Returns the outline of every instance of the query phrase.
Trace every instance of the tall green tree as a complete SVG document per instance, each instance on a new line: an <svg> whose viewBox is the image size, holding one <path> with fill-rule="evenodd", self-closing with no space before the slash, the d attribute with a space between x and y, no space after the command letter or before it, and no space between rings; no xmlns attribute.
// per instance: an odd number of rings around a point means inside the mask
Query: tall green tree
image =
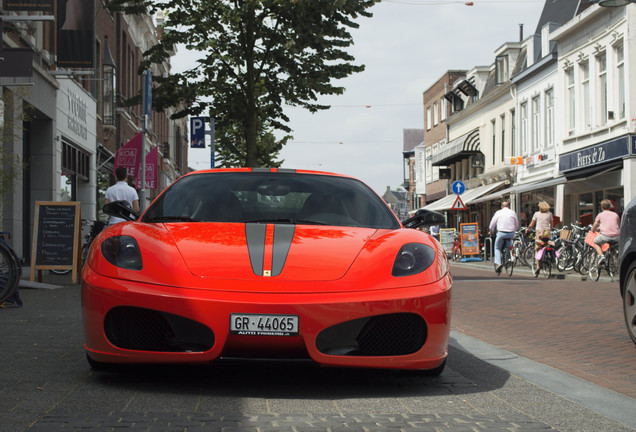
<svg viewBox="0 0 636 432"><path fill-rule="evenodd" d="M205 112L216 119L217 133L224 137L238 131L237 142L244 142L244 157L235 153L237 160L244 160L245 166L254 167L271 159L263 157L265 152L281 147L289 137L272 146L266 134L276 129L290 134L289 119L284 112L284 105L301 106L312 112L330 107L317 102L319 95L343 94L345 88L335 85L334 81L364 70L364 66L352 64L355 59L345 50L354 43L350 30L359 26L355 19L372 16L367 10L380 0L113 0L108 7L128 13L152 13L161 10L166 14L160 42L145 53L144 69L152 63L161 63L170 57L175 47L181 45L200 54L195 68L167 77L152 77L159 86L153 90L153 106L160 110L181 101L189 101L188 107L174 116L198 115ZM228 146L227 151L243 150L240 144L233 149Z"/></svg>
<svg viewBox="0 0 636 432"><path fill-rule="evenodd" d="M215 137L215 144L217 156L215 162L215 166L220 167L235 167L248 166L246 159L247 154L246 150L247 146L242 131L242 127L239 123L232 127L225 127L220 130L216 130ZM277 159L282 148L290 137L286 136L281 139L277 139L271 130L266 130L262 125L257 132L257 159L256 166L267 167L280 167L284 162Z"/></svg>
<svg viewBox="0 0 636 432"><path fill-rule="evenodd" d="M3 203L7 200L11 201L11 195L14 191L16 182L20 181L27 165L26 161L22 160L18 154L14 154L12 150L14 143L22 139L22 127L29 124L32 118L31 109L27 105L16 107L16 94L18 98L26 98L28 95L28 90L24 87L18 87L14 92L6 90L2 91L0 95L0 215L2 215L3 207ZM3 220L0 216L0 225Z"/></svg>

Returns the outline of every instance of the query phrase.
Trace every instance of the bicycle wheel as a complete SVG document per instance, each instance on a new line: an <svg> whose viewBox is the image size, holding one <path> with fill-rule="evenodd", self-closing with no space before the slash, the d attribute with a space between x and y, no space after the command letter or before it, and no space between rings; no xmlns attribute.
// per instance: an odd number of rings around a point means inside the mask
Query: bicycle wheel
<svg viewBox="0 0 636 432"><path fill-rule="evenodd" d="M601 270L603 268L604 264L599 264L598 259L597 257L589 266L588 273L590 279L596 281L598 281L600 276Z"/></svg>
<svg viewBox="0 0 636 432"><path fill-rule="evenodd" d="M542 263L541 268L541 273L546 279L551 277L552 269L552 263L550 262L545 262L547 263Z"/></svg>
<svg viewBox="0 0 636 432"><path fill-rule="evenodd" d="M516 265L521 261L522 249L523 246L520 240L516 240L513 244L513 257Z"/></svg>
<svg viewBox="0 0 636 432"><path fill-rule="evenodd" d="M514 257L514 253L512 248L508 248L505 252L505 270L509 277L512 276L516 260Z"/></svg>
<svg viewBox="0 0 636 432"><path fill-rule="evenodd" d="M573 267L572 251L570 246L567 246L561 249L559 258L557 260L557 271L561 272L572 269Z"/></svg>
<svg viewBox="0 0 636 432"><path fill-rule="evenodd" d="M578 273L582 272L581 271L581 267L583 259L583 249L575 244L573 248L573 270Z"/></svg>
<svg viewBox="0 0 636 432"><path fill-rule="evenodd" d="M520 243L519 245L519 249L515 251L517 255L518 259L518 260L516 264L522 263L520 264L526 266L531 266L531 265L527 260L527 258L524 253L527 247L528 246L524 243Z"/></svg>
<svg viewBox="0 0 636 432"><path fill-rule="evenodd" d="M17 276L17 268L11 251L4 245L0 243L0 304L12 295L19 282Z"/></svg>
<svg viewBox="0 0 636 432"><path fill-rule="evenodd" d="M613 247L608 255L607 253L607 269L610 277L613 282L618 274L619 269L618 258L618 250Z"/></svg>
<svg viewBox="0 0 636 432"><path fill-rule="evenodd" d="M580 268L580 273L583 274L588 274L589 270L593 263L595 263L597 254L594 249L593 250L590 246L584 253Z"/></svg>
<svg viewBox="0 0 636 432"><path fill-rule="evenodd" d="M553 253L545 251L540 263L541 274L546 278L550 278L552 271L552 263L553 259L552 254Z"/></svg>
<svg viewBox="0 0 636 432"><path fill-rule="evenodd" d="M536 265L535 254L535 247L533 243L527 245L523 253L524 259L524 260L528 266L535 270Z"/></svg>
<svg viewBox="0 0 636 432"><path fill-rule="evenodd" d="M536 277L538 276L537 267L537 263L536 258L535 260L533 255L533 259L530 262L530 267L534 277Z"/></svg>

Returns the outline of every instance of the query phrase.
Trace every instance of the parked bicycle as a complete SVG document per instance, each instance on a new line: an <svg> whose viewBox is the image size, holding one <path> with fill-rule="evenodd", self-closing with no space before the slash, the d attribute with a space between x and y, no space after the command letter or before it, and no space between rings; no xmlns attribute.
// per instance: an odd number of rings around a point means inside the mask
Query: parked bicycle
<svg viewBox="0 0 636 432"><path fill-rule="evenodd" d="M612 241L602 246L603 251L603 255L597 257L591 264L589 268L588 274L590 278L595 281L598 281L602 272L605 270L613 282L618 272L618 245L616 241Z"/></svg>
<svg viewBox="0 0 636 432"><path fill-rule="evenodd" d="M523 249L521 261L526 265L532 268L534 266L535 256L535 230L526 228L524 231L525 234L526 244L524 251Z"/></svg>
<svg viewBox="0 0 636 432"><path fill-rule="evenodd" d="M15 291L20 281L22 269L20 261L15 251L5 240L10 237L10 233L6 232L0 232L0 303L2 303L9 298Z"/></svg>
<svg viewBox="0 0 636 432"><path fill-rule="evenodd" d="M560 254L560 255L557 261L557 268L560 272L572 270L579 271L583 260L583 256L585 249L584 239L588 229L579 226L575 224L571 224L569 228L565 228L559 233L559 237L562 243L562 247L558 249Z"/></svg>
<svg viewBox="0 0 636 432"><path fill-rule="evenodd" d="M81 254L81 265L83 266L87 259L89 249L93 241L96 237L105 227L105 223L101 221L86 220L82 219L82 232L86 232L83 238ZM64 275L70 273L72 269L56 270L51 269L51 272L58 275Z"/></svg>
<svg viewBox="0 0 636 432"><path fill-rule="evenodd" d="M528 245L528 242L525 235L526 227L522 227L517 231L515 232L515 236L513 239L513 244L515 261L515 265L519 263L519 262L524 265L529 265L524 255L524 252Z"/></svg>
<svg viewBox="0 0 636 432"><path fill-rule="evenodd" d="M452 246L451 257L453 261L460 261L462 257L461 248L461 243L460 234L456 232L453 242Z"/></svg>

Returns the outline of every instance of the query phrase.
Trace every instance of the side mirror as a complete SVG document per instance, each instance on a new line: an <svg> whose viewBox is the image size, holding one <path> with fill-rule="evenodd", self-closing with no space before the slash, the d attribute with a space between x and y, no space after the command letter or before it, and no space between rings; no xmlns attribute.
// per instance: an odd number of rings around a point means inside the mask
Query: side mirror
<svg viewBox="0 0 636 432"><path fill-rule="evenodd" d="M445 219L443 215L437 212L429 210L421 209L416 212L414 216L402 222L405 228L418 228L423 226L427 226L438 225L445 223Z"/></svg>
<svg viewBox="0 0 636 432"><path fill-rule="evenodd" d="M129 204L126 200L116 201L110 202L104 205L103 210L108 215L116 217L121 218L127 221L133 221L138 219L140 215L136 212L131 209Z"/></svg>

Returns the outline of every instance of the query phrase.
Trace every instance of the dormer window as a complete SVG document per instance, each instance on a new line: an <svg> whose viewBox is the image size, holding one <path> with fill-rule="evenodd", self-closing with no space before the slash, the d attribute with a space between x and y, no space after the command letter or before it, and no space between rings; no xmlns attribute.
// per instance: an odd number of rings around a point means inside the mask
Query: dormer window
<svg viewBox="0 0 636 432"><path fill-rule="evenodd" d="M451 104L451 108L453 113L463 110L464 106L464 102L461 97L454 92L450 91L444 95L444 98L450 102Z"/></svg>
<svg viewBox="0 0 636 432"><path fill-rule="evenodd" d="M505 83L509 80L509 59L508 55L503 55L501 56L497 56L495 64L496 82L497 85Z"/></svg>

